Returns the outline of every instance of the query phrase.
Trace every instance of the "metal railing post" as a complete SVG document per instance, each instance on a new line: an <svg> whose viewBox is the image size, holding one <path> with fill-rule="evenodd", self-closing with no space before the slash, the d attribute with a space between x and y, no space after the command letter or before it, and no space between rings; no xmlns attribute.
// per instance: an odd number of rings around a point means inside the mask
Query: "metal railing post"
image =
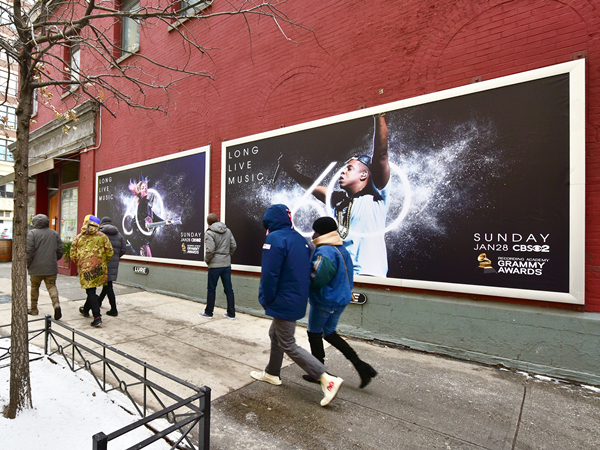
<svg viewBox="0 0 600 450"><path fill-rule="evenodd" d="M44 340L44 349L45 355L48 355L48 350L49 340L51 325L51 316L46 314L45 319Z"/></svg>
<svg viewBox="0 0 600 450"><path fill-rule="evenodd" d="M144 374L144 379L143 400L143 417L146 417L147 413L146 409L147 401L147 368L145 362L144 365L144 370L143 368Z"/></svg>
<svg viewBox="0 0 600 450"><path fill-rule="evenodd" d="M98 433L92 437L93 441L93 450L107 450L107 446L108 442L107 437L103 432L99 432L101 433Z"/></svg>
<svg viewBox="0 0 600 450"><path fill-rule="evenodd" d="M210 450L210 430L211 398L211 389L208 387L204 387L204 396L200 400L202 408L201 410L204 414L203 421L203 443L202 450ZM201 437L199 432L199 446Z"/></svg>
<svg viewBox="0 0 600 450"><path fill-rule="evenodd" d="M103 347L103 390L106 390L106 351L106 347Z"/></svg>

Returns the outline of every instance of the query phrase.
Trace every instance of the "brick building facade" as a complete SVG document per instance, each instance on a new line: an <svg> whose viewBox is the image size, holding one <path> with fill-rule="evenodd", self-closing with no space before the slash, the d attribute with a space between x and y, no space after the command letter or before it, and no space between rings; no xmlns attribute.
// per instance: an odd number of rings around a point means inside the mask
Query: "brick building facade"
<svg viewBox="0 0 600 450"><path fill-rule="evenodd" d="M196 54L188 63L195 68L203 68L215 78L189 78L178 81L169 95L151 90L144 93L148 105L160 104L169 114L148 110L135 110L106 101L117 117L94 109L88 122L89 131L84 137L59 137L64 152L56 152L56 143L34 149L34 164L51 155L58 174L39 172L34 212L49 213L48 186L58 190L77 187L77 224L96 208L96 173L210 144L210 212L221 213L221 143L234 139L474 83L585 58L586 76L586 128L585 305L576 305L498 297L358 284L357 288L366 293L370 300L363 306L350 306L344 318L344 332L360 337L389 341L419 349L600 384L600 315L600 227L595 210L600 202L600 157L594 156L600 145L600 1L502 0L474 1L291 1L281 6L291 19L307 28L283 26L284 36L272 21L250 17L248 24L240 17L216 18L206 21L191 19L182 24L208 48L208 56ZM151 276L136 276L125 262L120 281L195 299L204 299L205 269L148 262ZM151 58L181 54L181 40L175 28L160 23L140 33L139 53ZM233 277L240 310L261 314L256 298L257 275L240 271ZM48 185L52 177L60 175L65 159L79 160L78 181ZM54 117L52 111L40 107L32 138L49 136ZM55 95L57 108L70 108L75 105L76 93ZM216 0L207 13L226 7ZM123 62L140 63L135 53ZM82 50L81 63L85 68L87 54Z"/></svg>

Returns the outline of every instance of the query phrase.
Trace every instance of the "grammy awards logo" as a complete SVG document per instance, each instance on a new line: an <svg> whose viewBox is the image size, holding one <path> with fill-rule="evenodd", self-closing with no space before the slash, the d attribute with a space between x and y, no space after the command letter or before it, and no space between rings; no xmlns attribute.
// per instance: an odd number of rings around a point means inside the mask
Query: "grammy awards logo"
<svg viewBox="0 0 600 450"><path fill-rule="evenodd" d="M492 267L492 263L490 259L488 259L486 254L485 253L481 253L478 257L479 264L478 268L483 271L484 274L497 273L495 269Z"/></svg>
<svg viewBox="0 0 600 450"><path fill-rule="evenodd" d="M183 243L181 244L182 250L183 251L181 252L186 253L187 250L186 247L185 243Z"/></svg>

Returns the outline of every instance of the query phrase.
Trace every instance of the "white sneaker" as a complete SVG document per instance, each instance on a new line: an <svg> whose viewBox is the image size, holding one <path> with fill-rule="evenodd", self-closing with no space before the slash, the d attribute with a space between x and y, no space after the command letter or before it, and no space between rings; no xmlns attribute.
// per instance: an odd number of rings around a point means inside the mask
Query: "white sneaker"
<svg viewBox="0 0 600 450"><path fill-rule="evenodd" d="M254 371L250 372L251 377L255 379L260 381L264 381L277 386L282 384L282 382L280 378L269 374L264 371L260 372L261 371Z"/></svg>
<svg viewBox="0 0 600 450"><path fill-rule="evenodd" d="M231 320L235 320L235 317L231 317L227 314L229 313L224 313L223 316L225 318L229 318Z"/></svg>
<svg viewBox="0 0 600 450"><path fill-rule="evenodd" d="M207 314L204 312L200 313L197 315L202 318L209 319L213 319L213 316L211 316Z"/></svg>
<svg viewBox="0 0 600 450"><path fill-rule="evenodd" d="M327 406L336 396L343 383L344 379L330 375L324 372L319 380L323 391L325 396L320 402L321 406Z"/></svg>

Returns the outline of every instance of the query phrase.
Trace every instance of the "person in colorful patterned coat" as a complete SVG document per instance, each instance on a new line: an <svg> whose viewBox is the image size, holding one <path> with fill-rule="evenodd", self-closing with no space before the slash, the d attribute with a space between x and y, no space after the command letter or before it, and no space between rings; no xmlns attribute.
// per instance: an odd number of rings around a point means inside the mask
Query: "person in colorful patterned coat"
<svg viewBox="0 0 600 450"><path fill-rule="evenodd" d="M84 220L81 233L76 236L72 244L71 251L71 259L77 266L81 287L86 290L87 298L84 306L79 308L80 313L85 317L89 317L90 308L94 318L90 325L97 327L101 325L102 321L96 288L105 285L107 281L107 269L108 263L112 257L114 252L109 239L105 234L99 231L100 224L100 220L96 217L92 215L87 215Z"/></svg>

